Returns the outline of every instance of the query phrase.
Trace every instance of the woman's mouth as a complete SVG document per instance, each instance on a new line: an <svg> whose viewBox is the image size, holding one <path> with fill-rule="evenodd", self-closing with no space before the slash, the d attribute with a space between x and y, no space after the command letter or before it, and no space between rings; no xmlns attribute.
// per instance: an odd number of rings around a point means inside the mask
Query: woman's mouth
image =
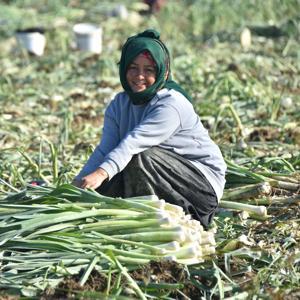
<svg viewBox="0 0 300 300"><path fill-rule="evenodd" d="M146 84L143 82L133 82L133 86L135 90L142 90L146 88Z"/></svg>

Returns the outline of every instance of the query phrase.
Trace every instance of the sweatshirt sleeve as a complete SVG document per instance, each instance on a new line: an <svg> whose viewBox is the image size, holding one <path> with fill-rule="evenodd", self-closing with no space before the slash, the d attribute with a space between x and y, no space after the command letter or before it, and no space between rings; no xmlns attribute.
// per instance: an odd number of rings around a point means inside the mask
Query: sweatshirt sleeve
<svg viewBox="0 0 300 300"><path fill-rule="evenodd" d="M100 167L101 163L103 162L106 155L119 144L120 140L119 133L119 126L115 119L114 107L111 103L107 108L105 112L103 130L101 138L101 142L97 146L80 172L76 177L77 180L93 172Z"/></svg>
<svg viewBox="0 0 300 300"><path fill-rule="evenodd" d="M169 138L181 125L179 113L172 105L163 104L153 108L143 120L140 124L139 124L123 138L117 146L105 156L104 160L101 164L100 167L107 171L110 179L119 172L123 170L129 162L134 154L137 154L144 151L153 146L157 146Z"/></svg>

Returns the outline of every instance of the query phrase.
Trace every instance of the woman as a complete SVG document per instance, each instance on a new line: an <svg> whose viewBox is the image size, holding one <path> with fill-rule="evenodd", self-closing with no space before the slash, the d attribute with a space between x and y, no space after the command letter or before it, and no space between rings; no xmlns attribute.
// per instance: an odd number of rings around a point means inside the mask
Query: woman
<svg viewBox="0 0 300 300"><path fill-rule="evenodd" d="M170 203L182 206L194 218L199 220L205 228L209 225L222 195L224 187L226 166L219 148L210 138L183 89L171 79L169 53L166 47L159 39L159 33L154 30L148 30L129 38L122 48L119 70L120 80L125 92L119 93L109 105L105 113L103 132L101 141L75 180L75 184L83 188L91 188L104 195L114 197L129 197L154 194Z"/></svg>

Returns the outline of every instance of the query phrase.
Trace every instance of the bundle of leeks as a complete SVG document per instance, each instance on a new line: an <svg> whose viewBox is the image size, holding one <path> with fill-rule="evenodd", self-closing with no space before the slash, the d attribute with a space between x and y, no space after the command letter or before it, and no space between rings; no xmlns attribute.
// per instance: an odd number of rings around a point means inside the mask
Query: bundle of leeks
<svg viewBox="0 0 300 300"><path fill-rule="evenodd" d="M93 191L80 189L71 185L63 185L55 189L47 187L37 187L30 191L12 195L0 200L0 244L1 262L0 287L12 286L16 288L24 288L24 283L29 287L43 290L48 285L56 285L59 279L68 274L77 274L82 269L86 270L80 284L85 283L91 270L95 268L101 272L105 273L117 270L120 263L129 270L137 267L150 261L169 260L188 265L200 263L215 251L214 233L210 231L204 231L200 223L186 214L181 207L170 204L154 196L130 198L126 199L105 197Z"/></svg>

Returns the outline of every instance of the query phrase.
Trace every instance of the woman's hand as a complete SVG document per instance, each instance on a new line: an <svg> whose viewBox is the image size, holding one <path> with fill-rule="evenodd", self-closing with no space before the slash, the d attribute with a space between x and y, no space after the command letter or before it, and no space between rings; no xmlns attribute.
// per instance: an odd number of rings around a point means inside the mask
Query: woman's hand
<svg viewBox="0 0 300 300"><path fill-rule="evenodd" d="M100 187L104 180L108 178L108 174L107 173L104 169L100 168L98 169L92 173L82 178L80 183L80 187L83 188L98 189L96 188Z"/></svg>

